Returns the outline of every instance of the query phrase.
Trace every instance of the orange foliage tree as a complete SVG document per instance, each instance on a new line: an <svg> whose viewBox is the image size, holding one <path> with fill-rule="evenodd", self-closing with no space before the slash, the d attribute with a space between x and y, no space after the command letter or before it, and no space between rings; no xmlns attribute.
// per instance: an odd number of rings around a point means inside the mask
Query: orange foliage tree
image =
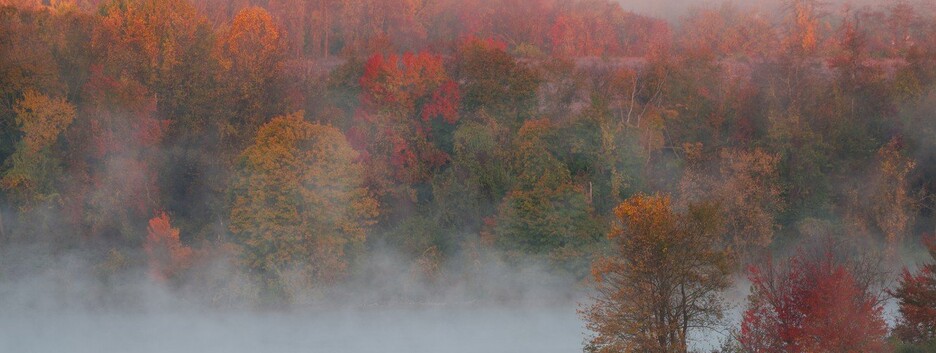
<svg viewBox="0 0 936 353"><path fill-rule="evenodd" d="M701 145L687 145L685 149L690 163L680 183L681 196L690 203L708 199L717 203L725 220L726 230L723 244L734 251L745 262L752 260L772 242L774 233L778 226L776 220L778 213L784 208L778 171L779 156L757 149L748 151L728 149L721 150L717 163L717 170L706 171L701 155Z"/></svg>
<svg viewBox="0 0 936 353"><path fill-rule="evenodd" d="M876 179L870 197L873 201L872 212L874 220L891 246L896 247L900 242L911 226L917 205L909 188L909 174L916 167L916 162L902 151L900 140L893 139L878 150L877 157L878 167L874 174Z"/></svg>
<svg viewBox="0 0 936 353"><path fill-rule="evenodd" d="M117 75L129 75L153 90L165 94L184 79L192 79L176 72L188 61L202 59L196 56L199 49L199 31L207 31L205 20L189 2L181 0L116 0L105 3L100 10L103 14L101 24L93 34L92 45L104 52L103 60L109 73Z"/></svg>
<svg viewBox="0 0 936 353"><path fill-rule="evenodd" d="M599 352L688 352L687 340L690 330L710 328L721 318L725 305L718 292L728 287L731 262L726 253L716 247L720 225L714 208L705 205L691 206L686 213L674 212L669 196L655 196L637 195L623 202L614 211L616 224L608 236L612 247L612 254L595 262L592 269L597 287L595 303L581 312L589 329L595 333L586 346L588 351Z"/></svg>
<svg viewBox="0 0 936 353"><path fill-rule="evenodd" d="M684 20L676 43L691 56L698 57L720 57L740 55L745 55L751 57L768 57L777 49L776 42L776 34L772 25L763 14L752 11L745 11L730 3L725 3L717 8L701 8L692 10Z"/></svg>
<svg viewBox="0 0 936 353"><path fill-rule="evenodd" d="M190 266L192 258L192 249L182 244L179 238L180 233L178 229L171 227L169 216L164 212L160 212L148 221L148 232L144 244L144 249L151 278L158 281L166 281L173 278Z"/></svg>
<svg viewBox="0 0 936 353"><path fill-rule="evenodd" d="M618 31L621 25L619 21L628 15L617 4L601 1L580 1L563 13L556 16L548 32L539 34L548 38L551 45L553 55L572 56L594 56L621 55L621 45L626 45L627 40L624 36L624 31Z"/></svg>
<svg viewBox="0 0 936 353"><path fill-rule="evenodd" d="M266 10L258 7L251 7L239 11L231 23L230 28L219 36L214 52L214 56L220 64L219 80L224 85L225 97L231 98L230 107L231 119L223 120L220 128L222 141L228 141L234 150L241 148L236 141L247 141L265 121L274 115L280 113L284 86L282 85L284 61L286 57L287 43L285 35Z"/></svg>
<svg viewBox="0 0 936 353"><path fill-rule="evenodd" d="M785 4L787 12L787 26L784 41L788 51L792 54L801 57L807 57L815 54L822 40L822 25L821 20L823 3L817 0L787 0Z"/></svg>

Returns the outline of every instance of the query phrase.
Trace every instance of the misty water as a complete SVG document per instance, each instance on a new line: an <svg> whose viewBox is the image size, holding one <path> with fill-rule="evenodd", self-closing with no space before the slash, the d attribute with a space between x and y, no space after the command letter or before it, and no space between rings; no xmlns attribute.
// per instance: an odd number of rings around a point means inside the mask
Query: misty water
<svg viewBox="0 0 936 353"><path fill-rule="evenodd" d="M560 306L510 308L504 307L433 307L390 309L357 309L280 313L171 311L157 312L76 312L47 314L28 312L0 316L0 352L303 352L499 352L581 352L583 328L573 305Z"/></svg>
<svg viewBox="0 0 936 353"><path fill-rule="evenodd" d="M262 307L251 301L230 300L219 304L218 298L231 297L232 289L206 290L205 283L194 283L180 288L150 280L143 271L129 271L125 275L103 280L94 271L93 259L87 252L54 256L30 248L0 249L0 353L115 352L234 352L345 352L349 353L386 352L581 352L585 334L584 324L576 312L583 298L579 289L564 279L532 268L515 269L490 263L486 289L500 299L481 300L466 294L464 288L452 287L433 297L411 300L400 287L415 288L402 273L406 267L387 256L372 256L385 281L371 280L352 283L338 295L324 301L314 300L302 304ZM218 279L231 275L214 269L207 277ZM238 288L249 288L257 283L247 283ZM230 268L229 264L219 263L220 268Z"/></svg>

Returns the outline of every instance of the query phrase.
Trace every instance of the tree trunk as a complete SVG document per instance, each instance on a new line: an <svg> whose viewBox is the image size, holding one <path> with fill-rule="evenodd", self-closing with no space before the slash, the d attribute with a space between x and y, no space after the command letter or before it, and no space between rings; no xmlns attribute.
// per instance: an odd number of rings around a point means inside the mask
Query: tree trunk
<svg viewBox="0 0 936 353"><path fill-rule="evenodd" d="M323 44L322 53L324 58L328 58L330 46L329 45L330 20L329 17L329 0L323 0L323 39L324 37Z"/></svg>

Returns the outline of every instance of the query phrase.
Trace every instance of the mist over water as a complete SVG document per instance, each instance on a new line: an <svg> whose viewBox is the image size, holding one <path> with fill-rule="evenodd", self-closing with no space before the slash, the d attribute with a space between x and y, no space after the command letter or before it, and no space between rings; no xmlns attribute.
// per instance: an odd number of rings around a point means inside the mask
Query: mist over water
<svg viewBox="0 0 936 353"><path fill-rule="evenodd" d="M0 352L323 352L580 352L586 328L576 311L585 291L561 276L550 274L533 265L513 267L495 263L488 263L480 295L466 289L472 286L456 280L447 288L426 287L406 280L405 268L389 251L376 255L371 268L361 270L369 273L338 290L346 294L333 296L298 299L297 303L265 307L223 290L212 291L203 283L190 283L174 287L151 280L143 269L130 270L115 277L102 276L91 254L76 252L52 255L33 247L0 250ZM248 293L256 283L239 283ZM215 277L232 276L221 271L210 274ZM377 267L384 281L374 280Z"/></svg>
<svg viewBox="0 0 936 353"><path fill-rule="evenodd" d="M916 340L895 336L907 301L886 291L898 287L902 266L918 271L936 255L920 246L936 229L936 14L935 0L427 0L242 0L0 0L0 352L346 352L350 353L473 352L536 353L627 350L671 351L738 353L746 331L788 341L788 331L770 320L808 318L813 330L796 339L829 345L809 352L908 353L885 349L894 342ZM763 298L794 298L781 306Z"/></svg>
<svg viewBox="0 0 936 353"><path fill-rule="evenodd" d="M645 15L665 19L675 23L695 9L700 8L717 8L726 4L747 9L755 9L764 14L771 14L780 13L785 1L781 0L724 1L718 0L661 0L657 1L635 0L618 0L622 8ZM852 9L864 7L872 7L884 5L893 5L903 0L828 0L821 2L826 10L837 11L847 7ZM924 1L912 0L908 2L923 8L933 5Z"/></svg>
<svg viewBox="0 0 936 353"><path fill-rule="evenodd" d="M481 306L378 309L317 310L292 312L194 311L175 310L136 312L19 312L0 318L0 351L9 352L292 352L506 352L573 352L581 350L582 326L576 315L574 305L542 307L485 307Z"/></svg>

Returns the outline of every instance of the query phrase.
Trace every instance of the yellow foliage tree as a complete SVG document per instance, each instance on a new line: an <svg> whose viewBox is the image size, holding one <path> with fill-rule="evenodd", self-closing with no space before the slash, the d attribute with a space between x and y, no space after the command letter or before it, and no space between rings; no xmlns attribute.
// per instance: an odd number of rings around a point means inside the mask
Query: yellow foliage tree
<svg viewBox="0 0 936 353"><path fill-rule="evenodd" d="M37 203L54 197L58 193L56 184L62 172L60 159L56 157L53 147L60 136L75 118L76 109L63 98L52 98L29 89L20 100L14 105L15 121L22 134L22 138L16 150L9 160L10 169L5 172L0 180L0 187L10 192L20 203L22 207L29 207Z"/></svg>
<svg viewBox="0 0 936 353"><path fill-rule="evenodd" d="M249 268L275 281L285 272L299 269L313 284L334 282L345 275L351 254L362 245L377 213L377 203L362 185L363 167L357 159L357 152L350 146L341 132L333 127L310 123L304 120L301 112L275 118L261 127L253 143L242 153L233 187L233 202L231 210L231 229L245 247L243 257ZM277 284L271 283L275 291Z"/></svg>
<svg viewBox="0 0 936 353"><path fill-rule="evenodd" d="M872 211L873 218L884 235L889 245L893 248L899 244L910 227L918 204L911 193L908 180L910 172L915 168L916 164L913 159L904 155L900 144L895 138L877 151L878 165L875 175L876 180L871 189Z"/></svg>

